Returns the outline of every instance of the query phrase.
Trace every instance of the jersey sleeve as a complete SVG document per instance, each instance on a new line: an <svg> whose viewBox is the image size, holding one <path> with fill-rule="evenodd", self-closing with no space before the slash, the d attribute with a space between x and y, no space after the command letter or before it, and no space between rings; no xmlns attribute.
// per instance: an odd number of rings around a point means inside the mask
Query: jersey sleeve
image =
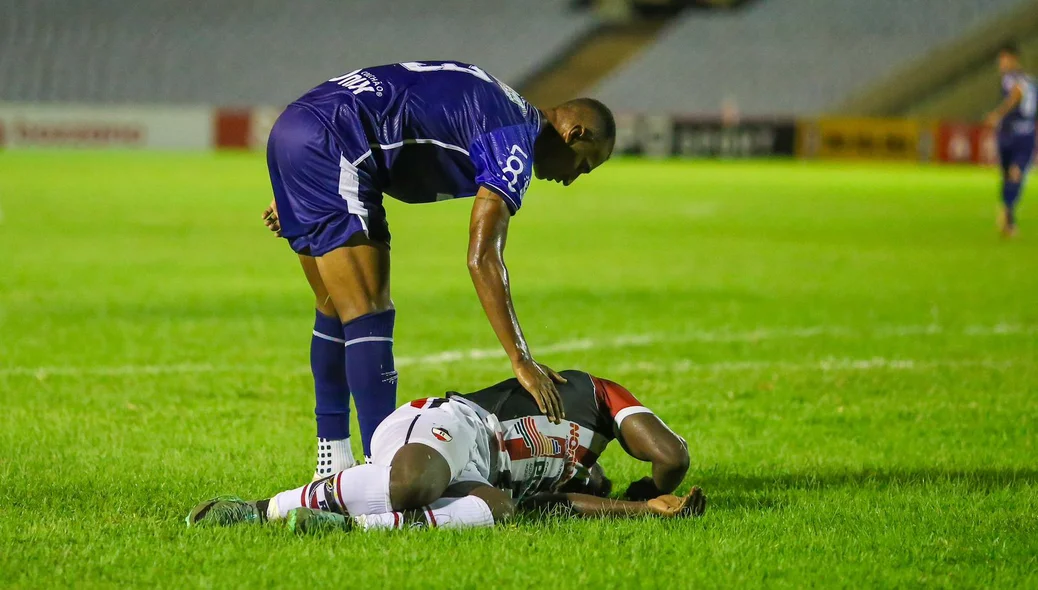
<svg viewBox="0 0 1038 590"><path fill-rule="evenodd" d="M490 189L499 194L505 199L510 211L514 215L522 205L522 200L531 180L533 171L533 145L536 133L534 126L529 123L500 128L477 137L470 146L470 156L476 168L476 184Z"/></svg>
<svg viewBox="0 0 1038 590"><path fill-rule="evenodd" d="M607 412L618 430L624 420L631 415L642 413L654 413L646 407L628 390L615 382L592 376L592 381L594 385L596 398L600 407Z"/></svg>

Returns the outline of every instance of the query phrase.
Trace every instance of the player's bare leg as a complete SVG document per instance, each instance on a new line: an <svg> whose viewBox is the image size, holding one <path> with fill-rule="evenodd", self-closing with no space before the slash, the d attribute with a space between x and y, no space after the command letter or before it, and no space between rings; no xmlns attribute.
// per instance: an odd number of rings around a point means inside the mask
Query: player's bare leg
<svg viewBox="0 0 1038 590"><path fill-rule="evenodd" d="M370 439L379 423L396 408L397 375L393 359L393 330L395 322L395 313L390 295L390 254L388 244L373 240L363 233L356 233L343 246L314 259L323 291L318 296L326 294L326 307L334 310L342 326L345 351L345 370L349 389L357 408L363 448L366 456L370 456Z"/></svg>
<svg viewBox="0 0 1038 590"><path fill-rule="evenodd" d="M316 259L310 256L299 255L301 267L315 297L315 319L310 348L310 359L315 391L315 412L317 431L317 455L314 478L319 479L351 467L356 464L350 444L350 392L346 373L345 340L341 321L321 278Z"/></svg>
<svg viewBox="0 0 1038 590"><path fill-rule="evenodd" d="M1016 236L1015 211L1015 207L1021 191L1023 178L1023 172L1018 164L1012 164L1006 169L1003 181L1002 203L1003 207L999 218L1000 224L1000 230L1002 237L1008 239Z"/></svg>

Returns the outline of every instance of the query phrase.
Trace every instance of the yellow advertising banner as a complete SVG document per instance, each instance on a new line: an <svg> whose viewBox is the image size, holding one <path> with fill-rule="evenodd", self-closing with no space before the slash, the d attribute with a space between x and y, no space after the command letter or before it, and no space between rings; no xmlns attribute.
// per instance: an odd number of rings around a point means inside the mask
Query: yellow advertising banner
<svg viewBox="0 0 1038 590"><path fill-rule="evenodd" d="M828 159L879 160L919 161L929 159L930 141L928 127L915 120L902 119L848 118L827 117L811 121L801 122L798 131L798 155L802 157Z"/></svg>

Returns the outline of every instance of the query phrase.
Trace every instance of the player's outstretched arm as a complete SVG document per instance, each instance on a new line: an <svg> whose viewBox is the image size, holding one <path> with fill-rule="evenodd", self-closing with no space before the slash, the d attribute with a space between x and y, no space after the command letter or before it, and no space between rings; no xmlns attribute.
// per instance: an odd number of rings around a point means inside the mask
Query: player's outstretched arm
<svg viewBox="0 0 1038 590"><path fill-rule="evenodd" d="M679 486L689 468L689 456L686 442L656 416L651 413L639 413L627 417L621 424L619 441L625 450L634 458L652 463L652 476L632 483L625 494L625 498L636 500L646 500L664 494L669 494Z"/></svg>
<svg viewBox="0 0 1038 590"><path fill-rule="evenodd" d="M520 504L520 510L545 514L560 513L568 515L595 518L617 518L647 516L674 517L691 516L700 516L705 511L706 497L698 487L694 487L685 497L665 495L645 501L632 501L618 500L577 493L546 493L534 495Z"/></svg>
<svg viewBox="0 0 1038 590"><path fill-rule="evenodd" d="M541 411L553 422L558 423L565 417L561 401L555 383L562 383L566 380L549 367L537 363L532 356L516 315L510 292L509 279L503 256L511 213L502 196L481 186L475 198L470 220L470 238L468 252L468 268L480 302L498 338L509 357L518 380L536 401Z"/></svg>

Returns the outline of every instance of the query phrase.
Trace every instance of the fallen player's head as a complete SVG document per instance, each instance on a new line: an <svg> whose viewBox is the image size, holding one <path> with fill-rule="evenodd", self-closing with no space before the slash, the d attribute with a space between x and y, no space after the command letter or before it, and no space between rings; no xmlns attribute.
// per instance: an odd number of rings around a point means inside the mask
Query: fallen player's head
<svg viewBox="0 0 1038 590"><path fill-rule="evenodd" d="M601 102L590 98L576 98L544 111L549 123L538 137L534 155L534 171L538 179L560 182L567 186L582 174L588 173L602 164L611 156L616 136L616 126L612 111Z"/></svg>

